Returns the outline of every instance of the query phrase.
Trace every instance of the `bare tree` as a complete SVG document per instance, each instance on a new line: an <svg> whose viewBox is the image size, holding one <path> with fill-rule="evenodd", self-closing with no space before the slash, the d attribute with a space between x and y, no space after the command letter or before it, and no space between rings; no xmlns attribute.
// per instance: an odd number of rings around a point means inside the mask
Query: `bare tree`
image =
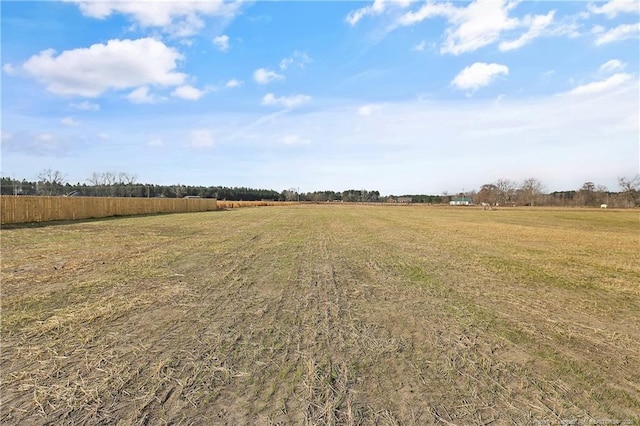
<svg viewBox="0 0 640 426"><path fill-rule="evenodd" d="M495 186L498 192L498 202L501 204L508 204L512 203L516 193L517 184L511 180L505 179L500 179L495 182Z"/></svg>
<svg viewBox="0 0 640 426"><path fill-rule="evenodd" d="M125 194L131 196L134 190L133 186L137 183L137 175L121 172L110 171L108 172L93 172L90 178L86 179L90 184L95 187L95 191L96 195L108 195L112 196Z"/></svg>
<svg viewBox="0 0 640 426"><path fill-rule="evenodd" d="M119 178L120 182L121 182L128 185L134 185L137 181L137 175L123 172L119 173Z"/></svg>
<svg viewBox="0 0 640 426"><path fill-rule="evenodd" d="M544 189L544 185L540 181L535 178L531 178L524 180L520 188L520 195L524 203L533 206L540 202L539 201Z"/></svg>
<svg viewBox="0 0 640 426"><path fill-rule="evenodd" d="M284 200L285 201L296 201L299 197L297 188L290 188L288 189L283 191L281 195L281 196Z"/></svg>
<svg viewBox="0 0 640 426"><path fill-rule="evenodd" d="M608 192L607 188L602 185L597 185L592 182L585 182L579 190L577 191L575 199L575 204L590 207L594 207L607 202Z"/></svg>
<svg viewBox="0 0 640 426"><path fill-rule="evenodd" d="M618 183L622 191L621 191L624 198L628 207L632 207L637 205L640 198L640 173L631 178L623 177L618 177Z"/></svg>
<svg viewBox="0 0 640 426"><path fill-rule="evenodd" d="M178 183L173 187L175 196L177 198L182 198L186 195L185 192L186 188L182 185Z"/></svg>
<svg viewBox="0 0 640 426"><path fill-rule="evenodd" d="M584 206L593 206L595 202L595 191L596 185L592 182L585 182L579 190L578 190L576 198L576 204Z"/></svg>
<svg viewBox="0 0 640 426"><path fill-rule="evenodd" d="M496 185L492 184L484 184L480 189L475 198L475 203L486 203L490 205L494 205L498 203L499 197L499 191Z"/></svg>
<svg viewBox="0 0 640 426"><path fill-rule="evenodd" d="M96 186L96 187L103 184L102 175L101 173L93 172L91 176L90 177L86 179L92 186Z"/></svg>
<svg viewBox="0 0 640 426"><path fill-rule="evenodd" d="M43 186L44 191L50 196L55 192L59 192L64 184L66 179L66 175L56 170L52 170L51 168L47 168L38 174L38 180Z"/></svg>
<svg viewBox="0 0 640 426"><path fill-rule="evenodd" d="M94 193L97 197L98 196L104 195L103 194L104 187L103 189L104 184L103 173L93 172L92 174L87 180L93 188Z"/></svg>
<svg viewBox="0 0 640 426"><path fill-rule="evenodd" d="M124 186L128 196L132 196L133 190L134 190L133 186L136 184L137 180L137 175L123 172L122 172L118 175L120 183Z"/></svg>
<svg viewBox="0 0 640 426"><path fill-rule="evenodd" d="M110 186L116 184L118 180L117 177L117 173L115 172L109 171L103 173L103 180L104 184Z"/></svg>
<svg viewBox="0 0 640 426"><path fill-rule="evenodd" d="M640 173L631 178L623 177L619 177L618 180L619 185L623 192L632 191L640 191Z"/></svg>

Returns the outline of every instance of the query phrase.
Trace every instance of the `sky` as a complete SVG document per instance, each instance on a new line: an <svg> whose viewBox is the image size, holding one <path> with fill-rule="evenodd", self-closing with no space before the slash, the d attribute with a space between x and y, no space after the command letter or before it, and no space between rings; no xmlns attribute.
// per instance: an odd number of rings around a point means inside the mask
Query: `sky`
<svg viewBox="0 0 640 426"><path fill-rule="evenodd" d="M379 190L383 195L459 193L502 179L518 182L534 177L549 191L579 189L587 180L618 191L617 178L640 174L640 1L612 0L607 2L482 0L466 1L118 1L4 1L0 2L1 32L1 163L3 176L34 181L45 168L62 172L70 183L85 183L93 173L120 172L136 175L140 183L254 187L278 190L298 187L302 192L355 189Z"/></svg>

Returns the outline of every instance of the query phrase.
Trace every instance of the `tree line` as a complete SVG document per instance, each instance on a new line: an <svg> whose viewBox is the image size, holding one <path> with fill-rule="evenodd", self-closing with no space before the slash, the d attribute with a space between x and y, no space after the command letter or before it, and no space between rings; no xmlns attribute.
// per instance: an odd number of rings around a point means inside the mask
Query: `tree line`
<svg viewBox="0 0 640 426"><path fill-rule="evenodd" d="M206 186L196 186L179 184L169 185L139 183L135 174L112 172L94 173L83 183L72 184L66 181L65 175L60 172L47 169L39 174L37 181L19 180L5 177L1 177L1 195L37 195L60 196L89 196L112 197L152 197L175 198L194 197L223 199L237 201L260 201L265 199L278 200L281 194L272 190L241 187Z"/></svg>
<svg viewBox="0 0 640 426"><path fill-rule="evenodd" d="M525 180L519 184L513 181L502 179L492 183L482 185L479 191L470 193L475 203L486 203L490 205L563 206L586 207L597 207L603 205L622 208L631 207L636 207L640 205L640 174L631 178L625 177L618 177L619 191L610 191L605 186L596 184L590 181L585 183L579 188L575 190L545 192L543 184L538 180L533 178Z"/></svg>
<svg viewBox="0 0 640 426"><path fill-rule="evenodd" d="M122 172L110 172L94 173L83 183L72 184L66 181L66 176L58 171L47 169L38 174L37 181L20 180L4 177L0 179L1 195L93 196L120 197L159 197L176 198L191 197L214 198L233 201L259 201L263 200L325 202L408 203L445 204L457 198L468 197L476 204L483 203L500 206L561 206L596 207L605 204L611 207L635 207L640 205L640 176L618 178L619 191L611 191L602 185L587 181L579 188L574 190L546 192L543 183L537 179L530 178L520 182L504 179L482 185L479 190L455 194L444 193L439 195L411 194L382 196L378 190L354 189L339 191L318 191L302 193L295 187L278 192L270 189L260 189L241 187L174 185L163 185L140 183L136 175Z"/></svg>

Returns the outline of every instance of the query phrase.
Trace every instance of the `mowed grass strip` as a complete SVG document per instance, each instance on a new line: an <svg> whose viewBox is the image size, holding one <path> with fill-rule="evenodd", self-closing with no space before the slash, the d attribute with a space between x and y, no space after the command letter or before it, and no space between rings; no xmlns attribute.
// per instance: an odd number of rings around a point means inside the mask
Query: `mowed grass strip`
<svg viewBox="0 0 640 426"><path fill-rule="evenodd" d="M239 424L473 424L616 420L638 424L640 408L640 224L637 211L537 209L503 209L485 212L474 208L442 208L413 206L301 205L104 220L2 230L2 350L0 354L0 421L4 423Z"/></svg>

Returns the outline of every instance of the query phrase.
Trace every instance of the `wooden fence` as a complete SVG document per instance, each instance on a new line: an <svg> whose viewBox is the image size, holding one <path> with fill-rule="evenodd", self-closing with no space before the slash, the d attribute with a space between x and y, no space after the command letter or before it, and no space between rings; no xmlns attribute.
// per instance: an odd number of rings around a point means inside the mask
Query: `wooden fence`
<svg viewBox="0 0 640 426"><path fill-rule="evenodd" d="M193 212L217 210L217 199L183 198L131 198L109 197L58 197L36 196L6 196L2 195L0 206L1 224L7 224L81 219L144 214Z"/></svg>

